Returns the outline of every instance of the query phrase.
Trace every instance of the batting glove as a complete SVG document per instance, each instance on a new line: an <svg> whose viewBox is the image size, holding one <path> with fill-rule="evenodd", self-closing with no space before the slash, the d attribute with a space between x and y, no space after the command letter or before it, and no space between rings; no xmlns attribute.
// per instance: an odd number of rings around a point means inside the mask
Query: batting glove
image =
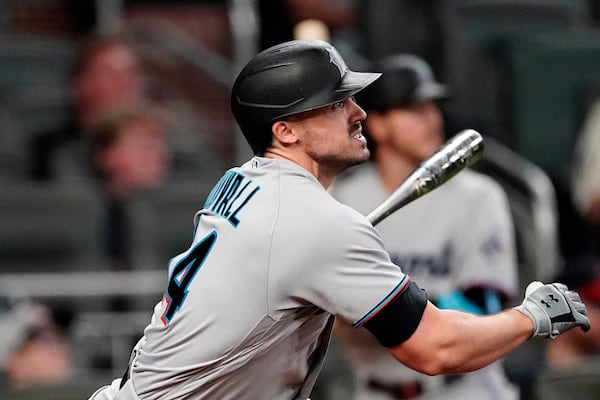
<svg viewBox="0 0 600 400"><path fill-rule="evenodd" d="M529 284L522 304L513 308L528 316L533 321L534 327L534 332L532 337L537 336L553 338L566 331L578 326L586 333L590 328L590 322L587 316L587 311L585 306L582 302L578 293L568 289L565 285L560 283L544 284L538 281L534 281Z"/></svg>

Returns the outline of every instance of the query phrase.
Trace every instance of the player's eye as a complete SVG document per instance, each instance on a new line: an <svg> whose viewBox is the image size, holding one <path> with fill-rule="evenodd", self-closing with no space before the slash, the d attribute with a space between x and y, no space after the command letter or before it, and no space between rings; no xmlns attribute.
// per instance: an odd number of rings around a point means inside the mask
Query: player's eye
<svg viewBox="0 0 600 400"><path fill-rule="evenodd" d="M345 100L341 100L343 101L339 101L332 104L328 107L329 112L335 112L341 110L345 107Z"/></svg>
<svg viewBox="0 0 600 400"><path fill-rule="evenodd" d="M347 103L347 99L345 99L331 104L323 109L325 114L325 115L336 116L343 110L345 109Z"/></svg>

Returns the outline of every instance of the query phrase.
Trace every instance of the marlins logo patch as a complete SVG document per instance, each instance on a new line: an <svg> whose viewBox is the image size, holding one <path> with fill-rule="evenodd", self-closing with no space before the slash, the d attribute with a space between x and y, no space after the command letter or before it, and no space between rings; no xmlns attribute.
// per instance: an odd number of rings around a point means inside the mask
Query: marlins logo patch
<svg viewBox="0 0 600 400"><path fill-rule="evenodd" d="M335 65L339 71L340 72L340 76L342 77L347 73L348 69L345 63L341 58L338 53L331 48L326 48L327 51L329 55L329 62Z"/></svg>

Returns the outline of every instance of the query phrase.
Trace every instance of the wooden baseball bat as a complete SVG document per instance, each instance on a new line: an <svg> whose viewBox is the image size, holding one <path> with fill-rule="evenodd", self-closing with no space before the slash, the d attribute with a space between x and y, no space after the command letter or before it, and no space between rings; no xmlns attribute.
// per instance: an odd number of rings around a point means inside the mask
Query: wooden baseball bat
<svg viewBox="0 0 600 400"><path fill-rule="evenodd" d="M420 197L432 191L443 184L464 169L479 159L483 153L484 145L482 136L476 130L468 129L460 132L446 142L433 154L416 167L406 179L379 205L366 216L374 226L400 208Z"/></svg>

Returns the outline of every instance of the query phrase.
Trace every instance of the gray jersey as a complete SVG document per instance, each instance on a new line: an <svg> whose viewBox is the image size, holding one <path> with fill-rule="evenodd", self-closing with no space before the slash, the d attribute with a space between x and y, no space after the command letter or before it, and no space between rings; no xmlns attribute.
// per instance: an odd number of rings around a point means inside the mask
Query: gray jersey
<svg viewBox="0 0 600 400"><path fill-rule="evenodd" d="M377 232L360 213L337 202L308 171L288 161L255 157L241 167L228 171L215 187L195 218L196 226L193 243L189 249L169 262L169 284L163 299L156 307L133 362L130 382L141 399L302 399L308 396L320 367L329 339L334 315L350 323L354 323L375 312L385 298L402 288L409 279L390 259Z"/></svg>
<svg viewBox="0 0 600 400"><path fill-rule="evenodd" d="M466 169L434 191L400 209L376 226L393 260L425 290L433 301L446 295L473 287L493 288L511 297L518 291L517 268L514 231L507 198L501 187L489 177ZM452 393L469 393L474 396L468 398L499 398L508 399L514 397L513 390L504 377L500 363L496 363L482 370L466 375L455 383L451 392L447 387L437 393L435 388L444 382L442 377L427 377L400 365L387 352L372 341L372 345L365 347L365 337L359 337L355 346L347 350L359 380L358 387L368 393L366 397L356 398L387 399L365 389L367 380L374 379L391 384L417 380L426 388L430 388L430 398L452 398ZM355 170L351 175L337 181L333 187L333 194L341 202L351 206L366 215L376 207L387 195L379 179L374 165L370 163Z"/></svg>

